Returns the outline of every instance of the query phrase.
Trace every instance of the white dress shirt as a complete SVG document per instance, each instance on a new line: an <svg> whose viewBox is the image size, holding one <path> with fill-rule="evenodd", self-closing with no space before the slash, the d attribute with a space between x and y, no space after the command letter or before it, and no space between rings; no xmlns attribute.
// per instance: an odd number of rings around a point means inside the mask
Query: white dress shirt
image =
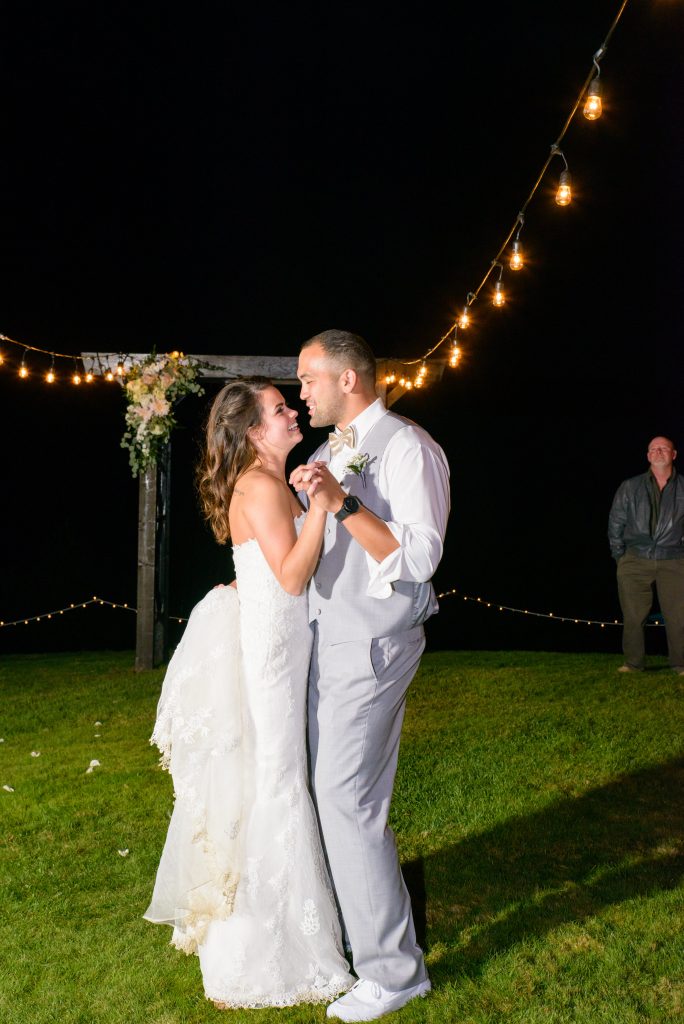
<svg viewBox="0 0 684 1024"><path fill-rule="evenodd" d="M378 490L390 505L392 518L386 524L400 545L380 563L366 553L369 574L368 595L380 599L388 598L392 592L391 583L397 580L425 582L432 577L442 556L444 539L450 506L449 469L444 452L425 430L414 423L393 435L382 458L378 480ZM352 421L356 441L354 450L346 446L330 459L329 470L344 487L345 467L354 453L363 453L363 442L370 430L388 411L378 398Z"/></svg>

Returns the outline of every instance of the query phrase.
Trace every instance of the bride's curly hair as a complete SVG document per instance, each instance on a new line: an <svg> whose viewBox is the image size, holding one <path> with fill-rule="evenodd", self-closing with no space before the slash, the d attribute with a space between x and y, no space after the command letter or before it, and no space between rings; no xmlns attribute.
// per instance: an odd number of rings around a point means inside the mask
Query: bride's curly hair
<svg viewBox="0 0 684 1024"><path fill-rule="evenodd" d="M258 460L258 454L248 435L249 429L260 425L262 417L260 394L273 384L267 377L253 376L232 380L218 393L210 409L205 428L205 444L201 460L197 468L196 477L201 506L218 543L223 545L230 537L229 508L237 477Z"/></svg>

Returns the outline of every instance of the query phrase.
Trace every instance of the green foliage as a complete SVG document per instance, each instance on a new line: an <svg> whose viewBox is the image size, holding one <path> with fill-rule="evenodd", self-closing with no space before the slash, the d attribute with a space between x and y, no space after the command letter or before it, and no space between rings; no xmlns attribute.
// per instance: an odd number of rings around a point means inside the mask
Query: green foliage
<svg viewBox="0 0 684 1024"><path fill-rule="evenodd" d="M619 660L601 655L460 653L428 654L410 691L393 817L419 930L426 928L427 959L435 990L429 999L413 1002L395 1017L404 1022L630 1024L681 1020L683 1012L684 829L681 679L665 669L623 677L615 672ZM169 930L143 921L172 804L171 780L157 766L156 753L148 744L162 672L135 674L130 654L11 656L0 661L0 788L2 827L0 831L0 1012L4 1024L199 1024L211 1021L308 1023L325 1019L323 1007L221 1013L203 998L197 959L184 957L168 945Z"/></svg>

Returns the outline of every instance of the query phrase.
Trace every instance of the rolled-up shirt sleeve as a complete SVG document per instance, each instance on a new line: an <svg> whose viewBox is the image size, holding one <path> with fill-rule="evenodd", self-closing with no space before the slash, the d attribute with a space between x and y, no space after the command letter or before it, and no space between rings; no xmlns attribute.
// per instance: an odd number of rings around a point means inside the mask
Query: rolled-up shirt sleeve
<svg viewBox="0 0 684 1024"><path fill-rule="evenodd" d="M392 592L391 584L398 580L422 583L431 579L441 559L450 505L449 468L444 452L421 428L412 426L395 435L387 446L380 471L379 490L389 503L392 518L385 521L400 546L379 563L367 555L369 575L368 595L381 599L389 597Z"/></svg>

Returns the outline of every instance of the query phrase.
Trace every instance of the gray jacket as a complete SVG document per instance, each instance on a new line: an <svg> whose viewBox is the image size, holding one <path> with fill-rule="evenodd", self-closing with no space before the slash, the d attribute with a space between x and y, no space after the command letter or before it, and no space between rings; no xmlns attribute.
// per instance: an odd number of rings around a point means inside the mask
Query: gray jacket
<svg viewBox="0 0 684 1024"><path fill-rule="evenodd" d="M684 558L684 476L674 473L661 493L659 518L655 530L651 535L651 501L648 472L623 481L616 492L609 515L608 534L612 556L617 560L628 550L642 558L653 559L669 559Z"/></svg>

